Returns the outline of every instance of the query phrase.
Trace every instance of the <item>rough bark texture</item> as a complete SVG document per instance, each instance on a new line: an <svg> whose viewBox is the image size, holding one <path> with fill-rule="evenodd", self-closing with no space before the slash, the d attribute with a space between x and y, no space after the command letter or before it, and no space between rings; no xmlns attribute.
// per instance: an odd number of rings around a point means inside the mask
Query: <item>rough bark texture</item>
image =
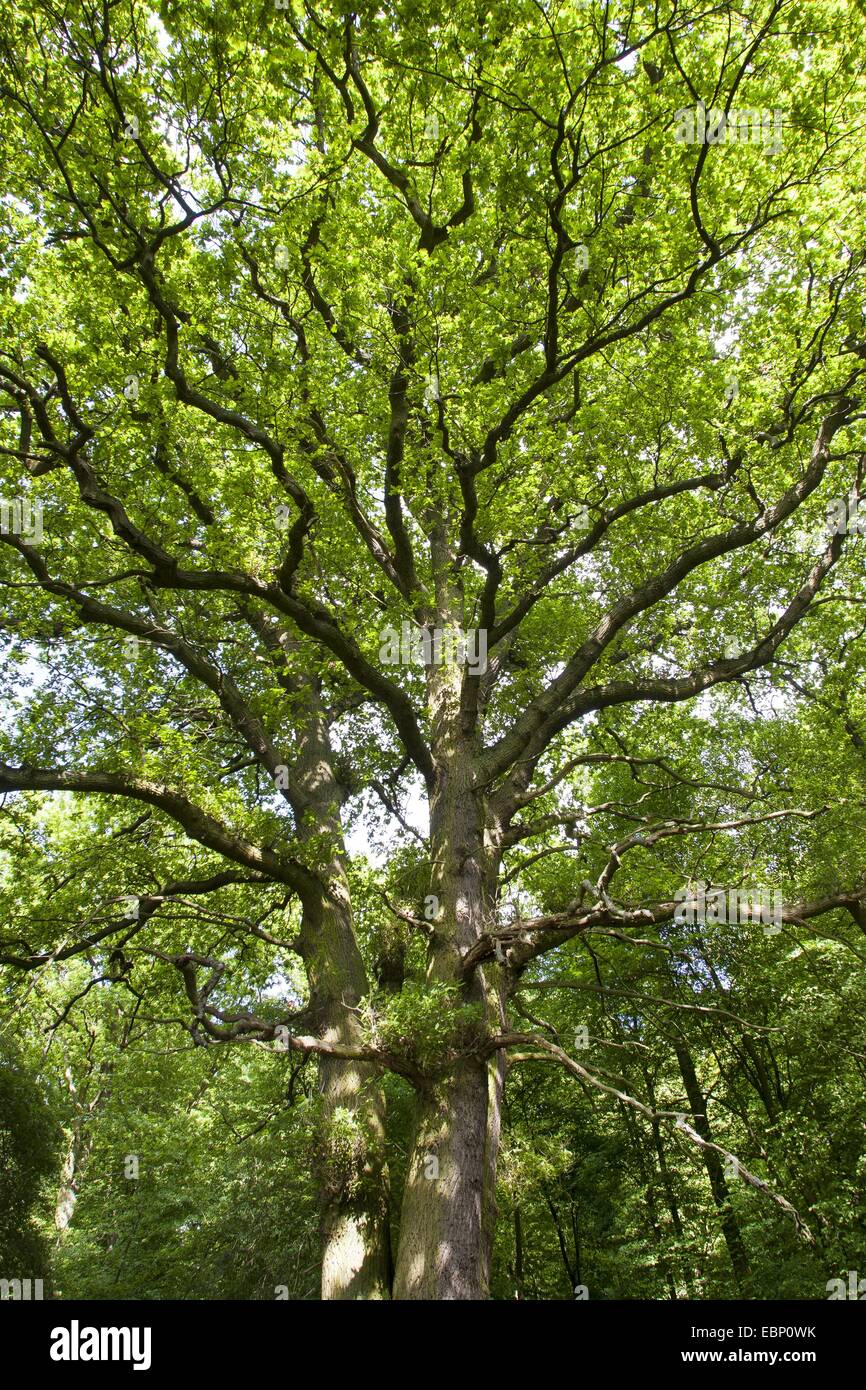
<svg viewBox="0 0 866 1390"><path fill-rule="evenodd" d="M390 1295L391 1269L388 1182L385 1154L385 1108L380 1079L370 1064L322 1057L319 1064L319 1084L322 1103L317 1140L317 1167L322 1208L322 1299L387 1299ZM324 907L318 935L322 954L343 948L347 977L357 979L345 992L346 1004L332 997L322 1001L322 1020L319 1030L324 1041L356 1046L362 1042L360 1022L352 1007L367 993L362 962L351 929L351 921L329 904Z"/></svg>
<svg viewBox="0 0 866 1390"><path fill-rule="evenodd" d="M417 1100L412 1148L404 1194L394 1289L395 1299L487 1299L495 1212L494 1192L499 1144L504 1061L498 1053L491 1060L468 1056L446 1078L422 1091ZM484 889L490 878L485 858L483 797L475 784L476 756L472 742L461 735L460 700L462 671L454 662L431 668L429 677L436 781L430 800L430 833L433 890L439 902L428 958L428 980L458 986L460 999L479 1005L479 1028L500 1022L502 1009L497 967L475 971L469 983L463 983L462 960L488 924L491 907ZM459 606L440 604L439 622L456 625L462 612Z"/></svg>
<svg viewBox="0 0 866 1390"><path fill-rule="evenodd" d="M394 1293L395 1299L483 1299L488 1296L494 1216L493 1187L498 1146L501 1079L498 1067L481 1064L469 1066L422 1098L418 1106L411 1159L405 1187Z"/></svg>
<svg viewBox="0 0 866 1390"><path fill-rule="evenodd" d="M385 1107L380 1078L370 1064L321 1056L319 1063L320 1116L316 1141L317 1173L321 1205L322 1259L322 1298L328 1300L389 1299L392 1270L389 1219L389 1183L385 1152ZM345 867L340 808L341 796L326 727L315 708L302 739L291 792L302 837L308 824L332 837L332 855L319 892L306 895L299 944L310 983L310 1016L319 1035L327 1043L358 1046L364 1041L357 1007L370 989L354 930Z"/></svg>

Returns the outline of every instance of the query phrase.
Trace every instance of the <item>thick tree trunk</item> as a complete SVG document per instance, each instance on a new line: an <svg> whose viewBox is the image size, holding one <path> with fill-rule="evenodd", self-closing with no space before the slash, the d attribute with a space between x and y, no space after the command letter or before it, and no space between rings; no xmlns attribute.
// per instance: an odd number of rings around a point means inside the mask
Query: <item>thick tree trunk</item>
<svg viewBox="0 0 866 1390"><path fill-rule="evenodd" d="M322 1298L326 1300L389 1299L392 1273L389 1216L389 1183L385 1157L385 1105L380 1079L370 1064L322 1057L319 1063L320 1112L315 1147L321 1206L322 1262ZM335 960L334 949L342 953L345 1003L328 990L317 1002L318 1030L323 1041L351 1046L362 1044L361 1025L353 1008L367 992L362 963L350 924L331 903L326 903L317 934L316 952ZM322 971L308 965L312 978L321 981Z"/></svg>
<svg viewBox="0 0 866 1390"><path fill-rule="evenodd" d="M487 1299L496 1209L494 1195L499 1144L504 1062L500 1053L486 1060L466 1055L452 1071L420 1094L417 1102L412 1147L404 1195L394 1290L395 1299ZM483 800L474 787L474 749L459 740L456 684L448 685L448 671L443 674L437 739L438 780L431 799L431 844L434 892L439 900L428 960L428 980L457 986L459 1001L479 1005L479 1028L501 1025L502 1009L497 967L475 971L470 982L462 979L462 959L484 929L490 907L485 901L490 866L485 863Z"/></svg>
<svg viewBox="0 0 866 1390"><path fill-rule="evenodd" d="M384 1099L379 1078L367 1064L322 1058L319 1069L322 1104L318 1141L318 1174L321 1202L322 1263L321 1282L323 1300L372 1300L389 1298L392 1274L389 1219L389 1188L385 1157L385 1126ZM356 1017L347 1009L335 1008L321 1033L325 1040L349 1044L360 1042Z"/></svg>
<svg viewBox="0 0 866 1390"><path fill-rule="evenodd" d="M459 1300L488 1298L490 1267L495 1218L494 1187L498 1152L502 1065L498 1058L487 1064L469 1064L421 1098L417 1111L411 1156L404 1194L394 1294L395 1299Z"/></svg>
<svg viewBox="0 0 866 1390"><path fill-rule="evenodd" d="M321 1210L323 1300L389 1299L392 1273L388 1175L385 1150L385 1103L380 1078L371 1064L321 1055L319 1062L320 1113L314 1149ZM304 903L299 944L310 984L309 1017L323 1042L358 1047L365 1041L357 1008L370 989L354 930L348 885L345 874L339 786L332 770L332 752L325 725L316 711L302 737L292 791L302 839L312 825L316 834L330 834L334 851L319 893L310 894Z"/></svg>

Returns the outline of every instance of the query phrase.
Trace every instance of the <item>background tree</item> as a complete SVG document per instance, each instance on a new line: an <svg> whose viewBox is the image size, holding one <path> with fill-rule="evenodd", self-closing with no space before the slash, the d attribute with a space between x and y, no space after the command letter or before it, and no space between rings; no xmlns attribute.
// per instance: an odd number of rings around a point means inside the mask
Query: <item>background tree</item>
<svg viewBox="0 0 866 1390"><path fill-rule="evenodd" d="M0 1200L0 1250L3 1254L3 1279L47 1279L48 1269L46 1242L39 1223L45 1196L44 1182L54 1171L58 1134L57 1125L43 1091L17 1055L6 1045L0 1058Z"/></svg>

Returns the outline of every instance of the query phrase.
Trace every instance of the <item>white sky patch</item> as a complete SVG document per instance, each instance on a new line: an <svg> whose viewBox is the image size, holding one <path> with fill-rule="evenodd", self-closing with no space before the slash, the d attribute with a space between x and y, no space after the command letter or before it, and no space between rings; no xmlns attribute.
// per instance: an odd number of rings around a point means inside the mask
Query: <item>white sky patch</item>
<svg viewBox="0 0 866 1390"><path fill-rule="evenodd" d="M16 684L27 682L29 694L35 692L49 680L51 672L49 667L35 656L29 654L24 662L15 664ZM20 706L17 701L12 701L0 708L0 727L11 738L15 736L15 713Z"/></svg>
<svg viewBox="0 0 866 1390"><path fill-rule="evenodd" d="M356 824L346 831L345 842L347 851L351 858L365 858L375 867L381 867L388 862L389 852L397 844L398 836L403 840L406 833L385 808L375 793L365 794L359 801L362 810ZM418 779L413 782L400 806L401 813L407 823L426 839L429 833L429 808L426 792ZM371 821L374 822L374 834L375 838L371 837Z"/></svg>
<svg viewBox="0 0 866 1390"><path fill-rule="evenodd" d="M151 12L148 17L155 39L158 49L163 55L167 55L171 50L173 40L159 18L155 13Z"/></svg>

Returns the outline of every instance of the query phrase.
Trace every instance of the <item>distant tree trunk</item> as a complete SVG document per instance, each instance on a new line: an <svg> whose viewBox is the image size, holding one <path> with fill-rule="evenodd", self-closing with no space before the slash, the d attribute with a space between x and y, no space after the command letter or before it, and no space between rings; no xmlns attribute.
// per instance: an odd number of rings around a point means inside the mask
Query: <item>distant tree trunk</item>
<svg viewBox="0 0 866 1390"><path fill-rule="evenodd" d="M752 1069L744 1068L746 1075L763 1104L771 1125L776 1123L780 1112L780 1104L774 1092L772 1082L764 1059L752 1039L745 1031L739 1039L739 1044L747 1055L752 1064Z"/></svg>
<svg viewBox="0 0 866 1390"><path fill-rule="evenodd" d="M78 1196L78 1186L89 1155L90 1147L89 1139L83 1134L80 1117L76 1115L63 1159L55 1207L54 1222L57 1233L57 1245L61 1243L71 1222Z"/></svg>
<svg viewBox="0 0 866 1390"><path fill-rule="evenodd" d="M682 1255L677 1263L679 1277L684 1284L690 1297L692 1290L692 1280L684 1250L685 1244L685 1233L668 1163L659 1121L653 1120L651 1126L654 1146L658 1162L666 1203L671 1220L671 1224ZM653 1110L658 1110L658 1106L653 1080L648 1067L643 1067L643 1074L649 1100Z"/></svg>
<svg viewBox="0 0 866 1390"><path fill-rule="evenodd" d="M515 1249L514 1269L515 1299L522 1301L525 1297L524 1245L522 1215L519 1203L514 1206L513 1216Z"/></svg>
<svg viewBox="0 0 866 1390"><path fill-rule="evenodd" d="M68 1062L63 1072L73 1109L73 1115L60 1175L55 1205L54 1222L57 1233L56 1244L60 1246L72 1221L80 1187L91 1153L93 1140L89 1125L106 1098L107 1088L101 1085L89 1103L80 1092L71 1066ZM84 1080L88 1082L93 1072L89 1066ZM104 1062L100 1071L107 1073L110 1069Z"/></svg>
<svg viewBox="0 0 866 1390"><path fill-rule="evenodd" d="M568 1277L570 1292L574 1293L576 1285L581 1284L580 1273L580 1246L577 1237L577 1229L574 1222L572 1223L575 1236L575 1243L574 1260L571 1259L565 1234L559 1212L549 1193L545 1190L545 1200L553 1222L557 1237L561 1257Z"/></svg>
<svg viewBox="0 0 866 1390"><path fill-rule="evenodd" d="M732 1207L723 1167L719 1155L712 1149L701 1150L709 1181L713 1200L720 1214L721 1227L731 1261L738 1292L742 1290L750 1274L749 1261L736 1216ZM706 1142L712 1143L712 1133L706 1113L706 1099L701 1089L690 1053L684 1043L676 1043L675 1049L680 1071L693 1116L694 1128Z"/></svg>
<svg viewBox="0 0 866 1390"><path fill-rule="evenodd" d="M658 1261L668 1286L669 1295L672 1300L677 1298L675 1281L673 1276L672 1265L659 1219L655 1189L655 1177L651 1165L647 1160L644 1137L637 1125L634 1115L627 1106L620 1104L620 1111L625 1126L630 1136L644 1191L650 1228L658 1251ZM654 1121L652 1127L656 1144L659 1140L658 1129L658 1122Z"/></svg>

